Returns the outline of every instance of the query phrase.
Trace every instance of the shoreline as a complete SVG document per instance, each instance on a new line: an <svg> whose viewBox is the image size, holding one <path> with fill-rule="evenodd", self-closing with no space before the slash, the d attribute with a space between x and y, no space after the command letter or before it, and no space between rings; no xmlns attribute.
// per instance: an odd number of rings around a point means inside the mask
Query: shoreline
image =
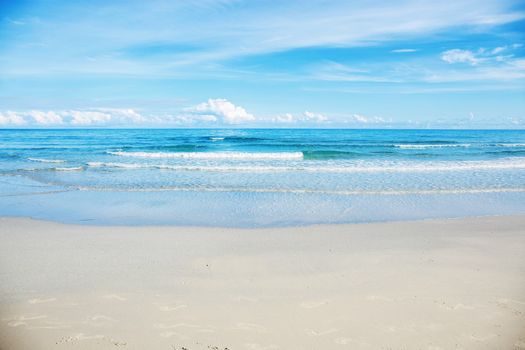
<svg viewBox="0 0 525 350"><path fill-rule="evenodd" d="M148 229L172 229L223 230L237 230L248 231L271 230L305 229L328 228L333 227L333 228L349 226L401 224L411 224L441 222L449 222L466 220L518 218L525 218L525 213L521 214L495 214L447 217L412 219L398 219L379 221L346 222L324 223L316 223L294 224L279 226L267 225L269 226L219 226L188 225L170 224L135 224L129 225L105 223L88 223L91 221L96 221L96 219L87 219L76 222L71 222L48 219L42 219L30 216L4 215L0 215L0 222L6 220L28 221L40 223L54 224L68 226L103 228L133 229L137 228Z"/></svg>
<svg viewBox="0 0 525 350"><path fill-rule="evenodd" d="M98 226L65 224L21 218L0 217L0 347L14 350L31 349L145 349L188 350L229 349L400 349L525 349L525 215L376 223L322 225L276 228L227 228L156 226Z"/></svg>

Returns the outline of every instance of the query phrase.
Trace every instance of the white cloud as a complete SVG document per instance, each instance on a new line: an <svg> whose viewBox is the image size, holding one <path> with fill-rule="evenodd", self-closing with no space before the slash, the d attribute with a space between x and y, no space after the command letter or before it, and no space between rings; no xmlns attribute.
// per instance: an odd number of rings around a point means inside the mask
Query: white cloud
<svg viewBox="0 0 525 350"><path fill-rule="evenodd" d="M309 111L305 111L303 114L305 120L310 121L318 122L319 123L328 121L328 119L325 115L318 113L311 112Z"/></svg>
<svg viewBox="0 0 525 350"><path fill-rule="evenodd" d="M274 117L269 120L271 122L277 123L294 124L298 123L307 124L314 124L325 123L330 122L328 117L324 114L306 111L301 114L295 114L287 113Z"/></svg>
<svg viewBox="0 0 525 350"><path fill-rule="evenodd" d="M355 126L366 125L379 125L381 124L388 125L392 124L392 120L376 116L371 116L371 117L360 114L340 115L334 115L328 116L322 113L317 113L306 111L301 114L294 114L288 113L274 117L268 120L269 122L279 124L278 123L305 126L317 126L321 124L332 126L343 126L351 124Z"/></svg>
<svg viewBox="0 0 525 350"><path fill-rule="evenodd" d="M292 123L296 122L296 118L291 113L287 113L283 115L279 115L271 120L274 122L281 123Z"/></svg>
<svg viewBox="0 0 525 350"><path fill-rule="evenodd" d="M255 117L243 108L223 99L212 99L193 107L187 108L178 113L150 114L143 114L131 108L97 108L48 111L39 110L19 111L10 111L0 112L0 125L10 127L22 126L33 127L140 127L187 126L233 124L255 121Z"/></svg>
<svg viewBox="0 0 525 350"><path fill-rule="evenodd" d="M129 126L142 124L146 122L155 122L154 118L151 121L132 109L124 109L108 108L106 109L94 109L74 110L52 111L33 110L20 112L21 111L7 111L0 114L0 125L7 126L42 126L46 127L57 126L73 126L77 127L88 126ZM161 118L164 123L166 118Z"/></svg>
<svg viewBox="0 0 525 350"><path fill-rule="evenodd" d="M209 109L203 106L214 105L207 102L191 108L191 110L196 110L200 112L186 112L171 114L154 114L144 115L132 109L105 108L77 110L49 111L33 110L23 112L17 111L10 111L0 112L0 126L5 127L187 127L220 126L226 123L221 116L210 114ZM366 127L389 126L394 125L392 120L376 116L366 116L361 114L339 115L327 115L323 113L313 112L307 110L302 113L293 114L287 113L270 118L250 119L254 125L268 127L283 125L299 127L313 127L323 125L335 127ZM231 106L226 110L232 110Z"/></svg>
<svg viewBox="0 0 525 350"><path fill-rule="evenodd" d="M4 112L0 112L0 125L3 126L22 126L27 124L27 123L26 119L17 113L12 111L8 111Z"/></svg>
<svg viewBox="0 0 525 350"><path fill-rule="evenodd" d="M499 82L519 81L525 78L525 68L524 61L519 52L514 51L520 47L513 44L507 44L496 47L488 48L479 48L470 50L457 48L444 51L439 54L439 59L446 63L439 62L436 57L422 58L416 61L370 62L364 61L350 65L332 61L325 61L320 64L309 66L308 74L303 74L301 78L306 81L313 81L317 80L354 83L355 82L382 83L401 83L397 85L415 83L455 83L479 81L483 81L487 84L492 83L494 90L501 90L503 85L493 84ZM363 93L377 90L382 84L372 87L365 85L350 88L342 84L337 88L332 88L331 91ZM473 84L469 86L447 87L439 87L440 91L468 91L490 90L489 85ZM402 88L384 89L389 92L393 90L399 92L414 90L406 85ZM436 92L436 88L429 85L424 89L418 88L419 91ZM307 86L303 90L316 91L328 91ZM509 90L515 89L518 85L506 85Z"/></svg>
<svg viewBox="0 0 525 350"><path fill-rule="evenodd" d="M186 109L184 110L196 116L201 119L204 118L204 121L219 121L228 124L237 124L256 120L254 116L246 111L243 107L237 106L225 99L209 99L208 101Z"/></svg>
<svg viewBox="0 0 525 350"><path fill-rule="evenodd" d="M132 109L104 108L98 108L100 109L86 110L73 110L62 112L63 116L70 117L70 124L77 126L87 126L112 125L140 124L149 121L136 111Z"/></svg>
<svg viewBox="0 0 525 350"><path fill-rule="evenodd" d="M515 58L512 50L517 48L514 45L508 46L493 47L492 49L479 48L476 52L468 50L454 49L443 52L441 56L442 60L451 64L456 63L468 63L471 67L459 70L450 71L436 70L423 77L423 81L428 82L441 82L482 81L507 81L525 79L525 65L522 65L522 59ZM508 54L502 55L500 53L509 51Z"/></svg>
<svg viewBox="0 0 525 350"><path fill-rule="evenodd" d="M393 121L384 119L385 118L375 116L371 117L359 114L352 114L352 115L344 117L343 120L344 123L368 124L375 124L390 123Z"/></svg>
<svg viewBox="0 0 525 350"><path fill-rule="evenodd" d="M43 111L33 110L28 113L28 114L34 121L36 124L45 125L58 125L63 123L63 119L62 116L53 111L49 111L45 112Z"/></svg>
<svg viewBox="0 0 525 350"><path fill-rule="evenodd" d="M78 126L86 126L106 124L111 121L112 117L110 114L96 111L69 111L68 114L72 116L71 124Z"/></svg>
<svg viewBox="0 0 525 350"><path fill-rule="evenodd" d="M476 51L457 49L453 49L442 52L441 57L442 60L448 63L467 63L474 66L482 63L485 64L493 64L494 61L501 62L513 61L514 54L511 52L505 55L501 55L501 53L515 50L521 46L514 44L509 46L508 45L496 47L491 49L481 47Z"/></svg>
<svg viewBox="0 0 525 350"><path fill-rule="evenodd" d="M442 53L441 58L444 61L448 63L468 63L472 65L477 65L480 61L472 51L469 50L454 49L448 50Z"/></svg>

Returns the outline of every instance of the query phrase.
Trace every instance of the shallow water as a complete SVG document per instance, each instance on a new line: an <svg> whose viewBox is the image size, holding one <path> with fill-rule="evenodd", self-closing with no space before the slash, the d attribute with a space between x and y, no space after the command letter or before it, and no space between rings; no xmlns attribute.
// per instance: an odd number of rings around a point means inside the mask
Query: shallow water
<svg viewBox="0 0 525 350"><path fill-rule="evenodd" d="M78 130L0 130L0 215L28 216L61 221L101 224L158 224L236 226L269 226L397 220L525 213L525 131L406 130L218 129Z"/></svg>

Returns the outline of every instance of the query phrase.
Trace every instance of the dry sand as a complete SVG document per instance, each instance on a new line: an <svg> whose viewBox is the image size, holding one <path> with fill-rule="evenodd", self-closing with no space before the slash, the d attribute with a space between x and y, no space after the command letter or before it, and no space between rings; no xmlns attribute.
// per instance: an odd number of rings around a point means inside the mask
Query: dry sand
<svg viewBox="0 0 525 350"><path fill-rule="evenodd" d="M0 350L93 349L231 349L511 349L525 349L525 216L431 221L244 230L238 229L163 227L98 227L67 225L17 218L0 218Z"/></svg>

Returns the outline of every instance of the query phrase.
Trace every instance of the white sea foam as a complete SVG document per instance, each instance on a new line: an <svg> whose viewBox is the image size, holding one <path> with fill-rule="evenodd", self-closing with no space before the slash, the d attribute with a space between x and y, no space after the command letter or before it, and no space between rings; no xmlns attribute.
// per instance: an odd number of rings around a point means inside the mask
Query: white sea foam
<svg viewBox="0 0 525 350"><path fill-rule="evenodd" d="M64 160L54 159L50 159L32 158L27 158L28 160L37 162L48 163L62 163L67 162Z"/></svg>
<svg viewBox="0 0 525 350"><path fill-rule="evenodd" d="M56 168L52 168L52 170L57 171L81 171L85 168L81 167L54 167Z"/></svg>
<svg viewBox="0 0 525 350"><path fill-rule="evenodd" d="M416 189L398 190L333 190L313 189L291 188L262 188L240 187L190 187L176 186L154 187L132 187L128 188L110 187L84 186L79 186L75 189L82 191L130 192L161 192L168 191L191 192L240 192L263 193L280 193L303 194L337 195L346 196L369 195L389 195L393 196L402 195L436 195L459 194L507 193L518 193L525 192L525 188L473 188L451 189L438 189L420 190Z"/></svg>
<svg viewBox="0 0 525 350"><path fill-rule="evenodd" d="M328 163L324 164L319 162L309 163L298 163L285 166L260 165L256 164L252 165L192 165L129 163L107 162L90 162L86 164L90 167L100 167L130 169L159 169L181 171L235 172L300 172L333 173L369 173L400 172L404 173L421 172L440 172L461 171L496 170L525 169L525 157L516 157L497 160L469 161L445 161L419 162L367 161L350 162Z"/></svg>
<svg viewBox="0 0 525 350"><path fill-rule="evenodd" d="M103 162L89 162L86 164L90 167L95 167L100 168L104 167L115 168L131 169L150 168L156 168L156 166L146 164L132 163L123 163Z"/></svg>
<svg viewBox="0 0 525 350"><path fill-rule="evenodd" d="M331 172L370 172L374 173L379 172L437 172L463 171L492 170L525 169L525 158L520 157L497 160L471 161L445 161L423 162L386 162L382 163L376 162L372 162L368 164L364 162L358 165L340 168L336 167L329 167L324 171Z"/></svg>
<svg viewBox="0 0 525 350"><path fill-rule="evenodd" d="M133 169L158 169L165 170L188 171L198 171L221 172L277 172L282 171L307 170L307 168L301 168L278 166L210 166L202 165L204 166L181 165L157 164L131 163L105 162L89 162L86 164L90 167L95 167L99 168L104 167L110 168Z"/></svg>
<svg viewBox="0 0 525 350"><path fill-rule="evenodd" d="M401 149L421 149L442 148L449 148L454 147L452 148L462 147L466 148L467 147L471 147L471 144L395 144L394 146Z"/></svg>
<svg viewBox="0 0 525 350"><path fill-rule="evenodd" d="M176 158L199 159L226 159L249 160L259 160L263 159L270 160L278 160L303 159L303 152L275 152L271 153L255 152L175 152L171 153L163 152L138 152L108 151L107 153L112 155L128 157L149 158Z"/></svg>
<svg viewBox="0 0 525 350"><path fill-rule="evenodd" d="M421 149L444 148L457 148L480 147L500 147L517 148L515 147L521 148L525 147L525 144L521 143L506 143L482 144L484 143L476 144L460 143L458 144L394 144L394 147L402 149Z"/></svg>
<svg viewBox="0 0 525 350"><path fill-rule="evenodd" d="M516 147L521 148L525 148L525 144L523 143L502 143L500 144L496 144L496 146L501 147L508 147L512 148Z"/></svg>
<svg viewBox="0 0 525 350"><path fill-rule="evenodd" d="M63 167L33 168L26 168L18 169L18 171L33 172L41 172L56 171L60 172L75 171L83 171L85 167L80 166L78 167Z"/></svg>

